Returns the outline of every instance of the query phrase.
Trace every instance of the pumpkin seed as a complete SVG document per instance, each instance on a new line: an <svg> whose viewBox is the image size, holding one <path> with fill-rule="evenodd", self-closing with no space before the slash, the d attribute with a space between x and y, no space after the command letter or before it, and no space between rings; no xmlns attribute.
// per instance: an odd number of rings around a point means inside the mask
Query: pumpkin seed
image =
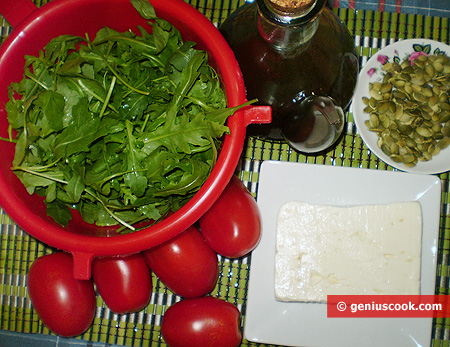
<svg viewBox="0 0 450 347"><path fill-rule="evenodd" d="M450 138L448 137L446 137L444 138L438 142L437 146L441 149L443 149L447 148L450 144Z"/></svg>
<svg viewBox="0 0 450 347"><path fill-rule="evenodd" d="M439 120L440 122L444 123L450 120L450 112L441 112L438 114Z"/></svg>
<svg viewBox="0 0 450 347"><path fill-rule="evenodd" d="M432 156L435 156L439 154L441 149L439 146L435 145L429 147L429 151ZM430 148L432 148L432 152L430 152Z"/></svg>
<svg viewBox="0 0 450 347"><path fill-rule="evenodd" d="M436 72L442 72L444 68L443 64L440 62L439 61L435 61L433 64L434 67Z"/></svg>
<svg viewBox="0 0 450 347"><path fill-rule="evenodd" d="M371 113L373 109L374 108L369 107L371 106L366 106L363 111L366 113Z"/></svg>
<svg viewBox="0 0 450 347"><path fill-rule="evenodd" d="M369 106L374 109L376 109L377 104L377 100L372 97L369 100Z"/></svg>
<svg viewBox="0 0 450 347"><path fill-rule="evenodd" d="M392 73L390 72L389 72L385 74L383 78L383 83L389 83L389 82L392 77Z"/></svg>
<svg viewBox="0 0 450 347"><path fill-rule="evenodd" d="M393 142L390 147L391 155L394 154L398 154L399 152L399 145L397 143Z"/></svg>
<svg viewBox="0 0 450 347"><path fill-rule="evenodd" d="M400 117L399 121L406 125L408 125L412 124L414 118L408 113L402 113L401 117Z"/></svg>
<svg viewBox="0 0 450 347"><path fill-rule="evenodd" d="M382 69L386 71L390 71L392 68L392 63L390 62L387 63L382 66Z"/></svg>
<svg viewBox="0 0 450 347"><path fill-rule="evenodd" d="M450 111L450 104L446 102L444 102L440 104L441 109L446 111Z"/></svg>
<svg viewBox="0 0 450 347"><path fill-rule="evenodd" d="M377 107L378 112L382 113L386 113L386 112L390 107L390 105L388 101L382 101L381 103L380 101L378 108Z"/></svg>
<svg viewBox="0 0 450 347"><path fill-rule="evenodd" d="M406 81L404 80L398 79L396 79L390 82L395 86L393 87L399 88L404 87L406 83Z"/></svg>
<svg viewBox="0 0 450 347"><path fill-rule="evenodd" d="M392 138L396 141L399 141L401 138L401 136L398 130L399 129L391 129L390 134ZM394 123L392 124L397 124L395 123Z"/></svg>
<svg viewBox="0 0 450 347"><path fill-rule="evenodd" d="M381 149L386 155L390 156L392 154L390 150L389 146L388 146L385 144L381 144L380 149L381 147Z"/></svg>
<svg viewBox="0 0 450 347"><path fill-rule="evenodd" d="M412 154L408 154L403 156L403 162L406 163L411 163L415 161L416 159L416 157Z"/></svg>
<svg viewBox="0 0 450 347"><path fill-rule="evenodd" d="M450 137L450 127L446 126L442 127L441 131L444 136L446 137Z"/></svg>
<svg viewBox="0 0 450 347"><path fill-rule="evenodd" d="M408 83L405 83L404 90L406 94L410 95L412 94L414 90L413 89L412 84Z"/></svg>
<svg viewBox="0 0 450 347"><path fill-rule="evenodd" d="M364 97L362 102L366 105L364 112L370 114L369 118L365 123L369 130L376 132L379 136L377 143L380 148L396 162L402 162L406 165L412 167L419 161L426 161L431 160L433 156L438 155L441 150L450 146L450 100L449 96L450 72L450 58L442 54L436 55L419 55L412 66L407 57L401 62L389 62L383 65L384 74L381 82L370 83L369 88L370 97Z"/></svg>
<svg viewBox="0 0 450 347"><path fill-rule="evenodd" d="M413 92L413 98L420 103L426 102L427 98L422 92L418 92L417 91Z"/></svg>
<svg viewBox="0 0 450 347"><path fill-rule="evenodd" d="M401 99L406 98L406 93L398 89L393 92L393 94L394 98Z"/></svg>
<svg viewBox="0 0 450 347"><path fill-rule="evenodd" d="M391 154L390 157L394 162L401 163L403 162L403 157L397 154Z"/></svg>
<svg viewBox="0 0 450 347"><path fill-rule="evenodd" d="M410 61L406 59L400 64L400 65L402 69L404 69L408 67L410 67Z"/></svg>
<svg viewBox="0 0 450 347"><path fill-rule="evenodd" d="M427 60L429 58L425 55L420 55L417 59L419 60L417 61L421 61L423 62Z"/></svg>
<svg viewBox="0 0 450 347"><path fill-rule="evenodd" d="M428 87L423 87L421 91L424 96L428 98L431 98L429 97L433 96L433 91Z"/></svg>
<svg viewBox="0 0 450 347"><path fill-rule="evenodd" d="M370 89L370 93L371 97L372 97L376 100L382 100L382 95L379 90L374 89Z"/></svg>
<svg viewBox="0 0 450 347"><path fill-rule="evenodd" d="M431 153L427 152L423 152L422 155L423 153L422 161L427 161L431 160L433 155Z"/></svg>
<svg viewBox="0 0 450 347"><path fill-rule="evenodd" d="M442 123L436 122L432 124L431 129L434 134L442 132L441 131L442 125L440 124Z"/></svg>
<svg viewBox="0 0 450 347"><path fill-rule="evenodd" d="M371 114L370 117L369 121L370 127L374 128L378 127L379 123L379 119L378 118L375 114Z"/></svg>
<svg viewBox="0 0 450 347"><path fill-rule="evenodd" d="M381 85L379 90L381 94L387 93L392 90L392 84L388 83L386 83Z"/></svg>

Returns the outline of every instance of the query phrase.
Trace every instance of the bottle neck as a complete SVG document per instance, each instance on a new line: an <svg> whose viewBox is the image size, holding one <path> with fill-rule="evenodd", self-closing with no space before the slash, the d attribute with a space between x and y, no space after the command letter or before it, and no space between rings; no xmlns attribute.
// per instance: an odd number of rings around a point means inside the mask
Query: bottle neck
<svg viewBox="0 0 450 347"><path fill-rule="evenodd" d="M266 0L256 0L259 14L258 19L258 30L262 38L270 44L274 49L284 53L289 53L308 43L314 35L319 25L318 18L325 4L325 0L315 0L314 4L309 8L298 13L294 11L289 13L280 11L270 5L270 1Z"/></svg>

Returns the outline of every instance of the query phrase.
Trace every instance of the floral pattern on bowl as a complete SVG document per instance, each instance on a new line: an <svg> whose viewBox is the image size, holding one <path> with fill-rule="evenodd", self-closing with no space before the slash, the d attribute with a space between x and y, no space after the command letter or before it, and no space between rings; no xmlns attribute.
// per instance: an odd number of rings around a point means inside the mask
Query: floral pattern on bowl
<svg viewBox="0 0 450 347"><path fill-rule="evenodd" d="M443 54L448 54L444 51L443 51L438 47L431 53L431 44L416 44L418 43L412 45L412 53L410 54L408 59L410 60L412 65L417 58L422 55L429 56L430 53L436 55ZM389 61L389 57L387 55L379 54L376 59L381 65L385 65ZM392 58L394 62L400 63L402 60L399 55L399 53L396 49L394 52L395 54ZM367 73L371 78L377 72L378 68L374 67L368 69ZM405 41L400 41L403 42Z"/></svg>

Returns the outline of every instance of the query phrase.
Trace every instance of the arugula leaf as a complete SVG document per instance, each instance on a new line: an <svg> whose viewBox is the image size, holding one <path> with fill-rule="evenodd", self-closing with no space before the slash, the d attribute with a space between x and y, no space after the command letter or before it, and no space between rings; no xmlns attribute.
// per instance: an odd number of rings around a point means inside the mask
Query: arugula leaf
<svg viewBox="0 0 450 347"><path fill-rule="evenodd" d="M65 226L68 224L72 217L69 207L65 204L61 202L56 200L56 201L49 202L45 202L47 209L47 214L55 220L55 221L63 226Z"/></svg>
<svg viewBox="0 0 450 347"><path fill-rule="evenodd" d="M55 91L51 90L46 90L41 93L36 100L35 104L42 109L43 115L46 119L49 125L52 130L57 132L63 129L63 119L61 116L63 113L65 105L65 100L63 95Z"/></svg>
<svg viewBox="0 0 450 347"><path fill-rule="evenodd" d="M133 128L132 124L128 121L126 121L127 137L128 141L127 152L127 169L128 173L126 173L124 179L127 184L130 188L131 193L139 197L144 194L148 184L148 182L143 169L140 163L139 156L139 146L138 142L133 135Z"/></svg>
<svg viewBox="0 0 450 347"><path fill-rule="evenodd" d="M157 17L156 13L154 9L151 5L149 1L135 0L131 0L131 2L136 9L143 18L146 19L150 20L152 19L156 19Z"/></svg>
<svg viewBox="0 0 450 347"><path fill-rule="evenodd" d="M84 191L85 187L81 176L76 174L74 174L68 182L67 187L67 194L74 204L78 203Z"/></svg>
<svg viewBox="0 0 450 347"><path fill-rule="evenodd" d="M73 107L73 113L74 121L63 130L55 142L54 153L55 158L58 159L69 156L78 152L88 152L90 147L91 142L95 139L95 135L100 123L100 118L93 118L88 109L88 104L87 97L83 97L78 104Z"/></svg>

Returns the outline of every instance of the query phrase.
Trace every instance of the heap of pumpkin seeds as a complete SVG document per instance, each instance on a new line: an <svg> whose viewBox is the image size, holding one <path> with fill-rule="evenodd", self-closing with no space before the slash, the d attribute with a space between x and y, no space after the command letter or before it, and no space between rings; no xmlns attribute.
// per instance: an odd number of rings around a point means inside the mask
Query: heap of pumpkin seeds
<svg viewBox="0 0 450 347"><path fill-rule="evenodd" d="M395 162L402 163L409 167L413 167L420 161L429 161L443 149L450 145L450 102L449 98L450 66L450 58L442 53L434 55L419 55L412 64L408 57L401 62L389 62L383 65L384 74L382 81L370 83L369 88L370 97L364 97L363 101L366 106L363 112L370 113L370 118L364 122L369 130L377 133L378 137L377 143L381 150Z"/></svg>

